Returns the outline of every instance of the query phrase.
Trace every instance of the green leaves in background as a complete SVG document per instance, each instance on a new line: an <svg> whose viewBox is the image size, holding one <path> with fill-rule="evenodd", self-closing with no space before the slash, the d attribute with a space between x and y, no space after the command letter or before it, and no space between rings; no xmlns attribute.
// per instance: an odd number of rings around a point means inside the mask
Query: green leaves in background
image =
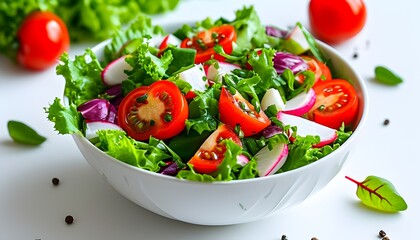
<svg viewBox="0 0 420 240"><path fill-rule="evenodd" d="M402 78L397 75L393 72L387 68L383 66L378 66L376 67L375 68L375 78L378 82L389 85L395 85L399 84L403 82Z"/></svg>
<svg viewBox="0 0 420 240"><path fill-rule="evenodd" d="M22 144L31 145L39 145L43 143L46 139L45 137L40 135L34 130L32 128L21 122L10 120L7 125L9 133L11 137L14 141Z"/></svg>
<svg viewBox="0 0 420 240"><path fill-rule="evenodd" d="M385 179L375 176L368 176L363 182L359 182L347 176L346 177L347 179L357 184L357 189L356 193L358 197L362 202L364 204L372 208L383 211L388 212L394 212L403 211L407 209L407 205L404 199L400 196L391 182Z"/></svg>

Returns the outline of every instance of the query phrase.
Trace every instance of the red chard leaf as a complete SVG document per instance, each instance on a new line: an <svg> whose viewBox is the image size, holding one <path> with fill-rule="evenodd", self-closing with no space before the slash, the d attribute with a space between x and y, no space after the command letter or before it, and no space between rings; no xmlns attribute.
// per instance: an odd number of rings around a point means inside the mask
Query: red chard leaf
<svg viewBox="0 0 420 240"><path fill-rule="evenodd" d="M381 211L390 212L394 212L403 211L407 209L407 205L404 199L400 196L391 182L385 179L375 176L368 176L364 181L360 182L346 176L347 179L357 184L357 189L356 194L362 203L370 207Z"/></svg>

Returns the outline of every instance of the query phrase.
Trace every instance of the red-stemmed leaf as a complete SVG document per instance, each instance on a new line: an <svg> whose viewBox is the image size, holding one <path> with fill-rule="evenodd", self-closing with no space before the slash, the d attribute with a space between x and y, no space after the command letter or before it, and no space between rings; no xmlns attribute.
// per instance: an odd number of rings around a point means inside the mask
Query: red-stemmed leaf
<svg viewBox="0 0 420 240"><path fill-rule="evenodd" d="M368 176L364 181L360 182L346 176L346 180L347 179L357 184L357 189L356 194L363 204L375 209L388 212L394 212L403 211L407 209L407 205L404 199L400 196L391 182L385 179L375 176Z"/></svg>

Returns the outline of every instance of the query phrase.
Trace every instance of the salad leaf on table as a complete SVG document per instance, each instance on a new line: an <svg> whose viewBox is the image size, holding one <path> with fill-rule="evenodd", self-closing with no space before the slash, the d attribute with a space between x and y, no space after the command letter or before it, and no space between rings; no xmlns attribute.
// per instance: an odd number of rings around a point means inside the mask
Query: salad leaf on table
<svg viewBox="0 0 420 240"><path fill-rule="evenodd" d="M33 129L27 125L21 122L12 120L10 121L9 121L7 125L9 133L9 134L13 140L14 141L18 143L29 145L39 145L43 143L46 139L45 137L39 134Z"/></svg>
<svg viewBox="0 0 420 240"><path fill-rule="evenodd" d="M390 212L394 212L403 211L407 209L407 204L403 198L399 195L393 184L389 181L383 178L376 176L368 176L364 181L360 182L346 176L346 180L347 179L357 184L357 189L356 193L358 198L362 201L362 203L370 207L381 211Z"/></svg>
<svg viewBox="0 0 420 240"><path fill-rule="evenodd" d="M403 82L403 79L399 76L397 75L389 69L383 66L376 66L374 72L375 70L375 78L378 82L389 85L397 85Z"/></svg>

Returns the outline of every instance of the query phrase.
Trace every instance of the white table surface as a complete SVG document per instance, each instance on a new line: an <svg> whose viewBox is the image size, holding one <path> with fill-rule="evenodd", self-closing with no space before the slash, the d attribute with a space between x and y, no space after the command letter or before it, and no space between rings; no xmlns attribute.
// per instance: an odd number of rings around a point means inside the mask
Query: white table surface
<svg viewBox="0 0 420 240"><path fill-rule="evenodd" d="M420 84L419 74L420 38L420 3L416 1L367 0L368 16L365 28L357 37L335 48L360 72L365 79L370 98L370 110L366 124L357 146L351 153L348 163L340 173L325 189L297 207L260 221L240 225L213 227L192 225L164 218L145 210L119 195L86 162L70 136L57 135L43 110L56 96L61 97L64 82L56 78L54 68L39 73L27 72L16 66L1 55L0 62L0 239L11 240L36 239L51 240L163 239L203 240L210 239L259 239L276 240L287 234L289 240L308 240L315 236L321 240L352 239L378 239L378 232L383 229L391 239L416 239L420 217L420 198L418 173L420 169L418 103ZM215 18L222 16L231 18L235 10L245 5L254 5L264 23L285 26L294 25L297 20L308 26L307 1L232 1L188 0L181 3L176 11L155 18L155 22L160 24L176 22L201 20L206 15ZM360 181L369 175L376 175L390 180L408 203L408 211L392 214L373 211L363 206L355 196L356 185L345 179L346 174ZM8 120L18 120L26 123L49 139L39 147L29 147L16 144L8 136L7 125ZM384 86L373 81L374 68L378 65L384 65L392 69L404 79L404 83L397 86ZM71 54L79 53L86 47L94 44L72 44ZM71 226L64 222L65 215L72 215L75 220ZM53 186L50 181L55 176L61 180L59 186ZM387 127L382 124L385 119L391 120ZM359 58L352 58L356 51Z"/></svg>

